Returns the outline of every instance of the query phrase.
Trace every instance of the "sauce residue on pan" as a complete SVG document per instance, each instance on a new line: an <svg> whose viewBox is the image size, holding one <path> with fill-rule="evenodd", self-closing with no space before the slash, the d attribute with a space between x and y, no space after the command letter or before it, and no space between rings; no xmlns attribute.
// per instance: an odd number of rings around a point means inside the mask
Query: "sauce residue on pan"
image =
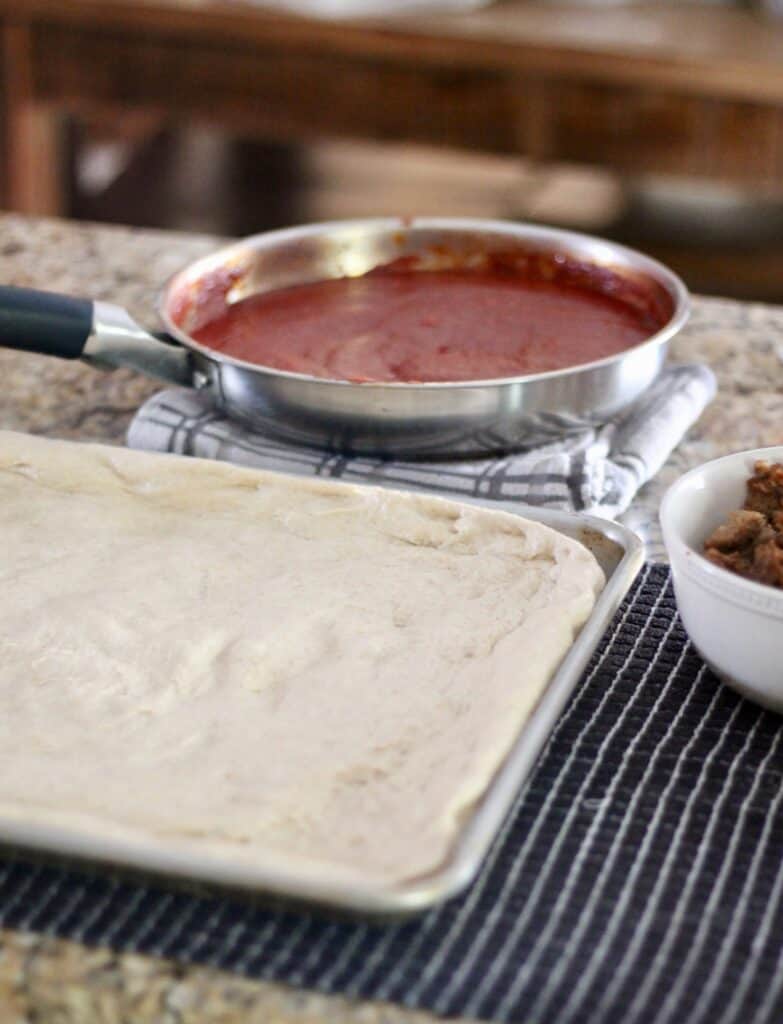
<svg viewBox="0 0 783 1024"><path fill-rule="evenodd" d="M506 259L495 254L476 265L423 269L404 258L360 276L315 281L258 294L225 306L217 315L202 317L190 334L205 347L249 363L323 378L360 382L450 382L511 377L562 369L618 354L652 336L672 315L671 301L666 294L602 268L551 255Z"/></svg>

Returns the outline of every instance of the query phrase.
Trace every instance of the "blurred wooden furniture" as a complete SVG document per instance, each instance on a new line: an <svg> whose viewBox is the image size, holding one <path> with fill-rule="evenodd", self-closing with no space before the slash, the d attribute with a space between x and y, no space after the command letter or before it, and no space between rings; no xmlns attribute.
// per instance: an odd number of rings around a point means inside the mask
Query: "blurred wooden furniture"
<svg viewBox="0 0 783 1024"><path fill-rule="evenodd" d="M113 118L121 112L213 121L232 131L272 138L308 139L327 136L422 142L475 150L607 166L619 171L683 174L767 187L783 181L783 24L738 9L692 6L572 7L508 0L474 12L343 23L317 21L280 14L240 0L0 0L2 35L2 205L29 213L55 213L61 210L61 126L63 114Z"/></svg>

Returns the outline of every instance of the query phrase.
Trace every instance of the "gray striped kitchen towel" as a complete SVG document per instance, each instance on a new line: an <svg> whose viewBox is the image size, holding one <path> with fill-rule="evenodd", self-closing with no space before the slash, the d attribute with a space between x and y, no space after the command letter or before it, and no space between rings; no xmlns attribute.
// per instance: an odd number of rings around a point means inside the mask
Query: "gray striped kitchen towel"
<svg viewBox="0 0 783 1024"><path fill-rule="evenodd" d="M443 493L459 497L477 497L582 511L614 518L626 509L640 486L656 472L716 392L715 378L707 366L680 365L667 368L639 402L629 411L600 426L584 424L545 443L504 455L460 460L406 461L364 456L346 456L322 450L297 447L251 431L221 414L207 393L186 389L169 389L151 397L139 411L129 427L128 443L131 447L216 459L258 468Z"/></svg>

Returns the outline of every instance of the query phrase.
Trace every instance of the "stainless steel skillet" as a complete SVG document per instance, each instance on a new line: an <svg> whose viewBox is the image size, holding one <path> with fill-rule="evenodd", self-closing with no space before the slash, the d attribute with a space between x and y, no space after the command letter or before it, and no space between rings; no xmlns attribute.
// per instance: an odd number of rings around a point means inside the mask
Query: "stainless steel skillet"
<svg viewBox="0 0 783 1024"><path fill-rule="evenodd" d="M653 382L665 360L669 341L685 323L689 309L688 293L682 281L663 265L633 250L589 236L532 225L468 219L373 219L312 225L262 234L242 240L188 266L169 281L160 295L159 313L167 335L158 338L141 329L119 306L22 289L0 287L0 345L88 361L104 367L126 366L169 382L210 390L218 406L233 418L292 442L350 452L413 456L477 454L518 448L587 420L602 421L632 403ZM361 383L327 380L246 363L202 346L190 334L201 318L210 318L236 301L264 291L325 278L357 276L401 257L414 257L424 270L465 263L492 254L517 254L523 259L545 253L626 283L630 294L649 296L666 310L660 329L644 342L615 356L563 370L520 377L447 383Z"/></svg>

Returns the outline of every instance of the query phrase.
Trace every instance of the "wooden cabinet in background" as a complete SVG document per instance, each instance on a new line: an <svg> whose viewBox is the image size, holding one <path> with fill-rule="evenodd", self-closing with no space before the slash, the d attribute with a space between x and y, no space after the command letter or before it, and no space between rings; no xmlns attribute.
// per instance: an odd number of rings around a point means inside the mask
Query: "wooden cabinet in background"
<svg viewBox="0 0 783 1024"><path fill-rule="evenodd" d="M517 154L548 161L571 161L637 173L660 172L772 187L783 181L783 25L738 9L685 6L569 7L504 0L479 11L392 20L337 23L286 16L234 0L0 0L4 110L2 156L3 203L28 213L59 213L63 195L62 115L208 121L250 136L302 140L332 137L420 142L491 153Z"/></svg>

